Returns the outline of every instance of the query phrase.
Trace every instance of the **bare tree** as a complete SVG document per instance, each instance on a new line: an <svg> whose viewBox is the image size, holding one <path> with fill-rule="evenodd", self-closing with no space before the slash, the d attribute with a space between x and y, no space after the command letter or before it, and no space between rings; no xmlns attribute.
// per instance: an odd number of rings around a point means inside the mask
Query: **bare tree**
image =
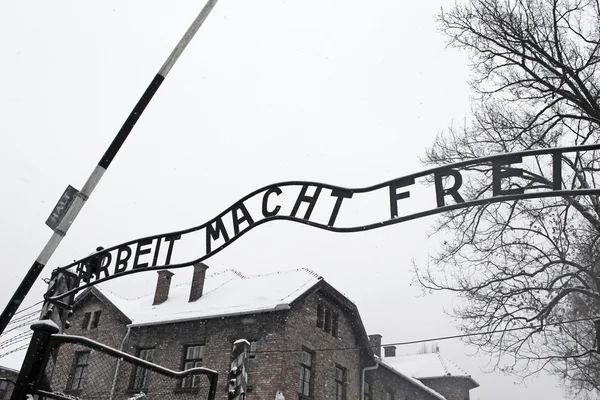
<svg viewBox="0 0 600 400"><path fill-rule="evenodd" d="M434 232L445 235L446 241L428 265L416 271L417 280L429 290L451 290L461 295L466 301L454 311L464 332L482 331L490 334L472 337L468 340L493 356L496 369L525 376L544 368L568 381L573 392L599 389L596 331L593 320L564 324L560 322L581 318L600 317L600 276L595 254L600 233L600 199L596 196L570 196L479 205L442 215ZM600 78L598 69L600 38L600 5L598 1L558 0L469 0L439 14L441 29L453 46L469 51L472 63L474 99L472 115L462 128L453 127L438 137L423 159L427 165L438 166L491 154L530 149L597 143L600 135ZM567 188L595 188L600 170L600 155L596 150L562 155L563 186ZM507 180L508 187L531 188L552 185L552 171L545 159L539 158L527 167L522 177ZM462 185L470 199L480 197L489 189L488 182L473 179ZM517 330L496 334L490 332L541 324L539 329Z"/></svg>
<svg viewBox="0 0 600 400"><path fill-rule="evenodd" d="M600 302L590 296L575 293L568 297L562 306L563 316L580 321L575 323L561 324L553 334L547 335L545 345L551 351L545 351L544 356L553 355L554 359L551 365L551 371L570 383L570 387L573 394L581 395L584 390L591 390L600 391L600 357L598 353L598 338L600 334L599 326L600 322ZM587 274L581 274L580 278L584 279L588 288L598 293L600 289L597 284L600 274L600 249L597 243L599 236L595 234L582 241L577 251L579 265L583 266L594 279L589 279Z"/></svg>

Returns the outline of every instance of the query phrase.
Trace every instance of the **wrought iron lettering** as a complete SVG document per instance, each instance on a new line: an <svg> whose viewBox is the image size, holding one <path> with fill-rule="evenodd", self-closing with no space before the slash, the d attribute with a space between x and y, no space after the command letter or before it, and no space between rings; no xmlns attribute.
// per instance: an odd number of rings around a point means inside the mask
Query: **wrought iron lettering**
<svg viewBox="0 0 600 400"><path fill-rule="evenodd" d="M536 150L486 157L432 169L363 188L352 189L314 182L293 181L274 184L256 190L238 201L208 222L185 230L138 239L106 249L61 268L75 267L82 288L123 275L143 271L184 267L203 261L220 251L255 227L272 220L287 220L335 232L356 232L373 229L443 212L487 203L546 197L600 194L600 188L565 188L562 184L562 156L568 153L600 150L600 144L565 148ZM488 180L490 190L471 198L465 188L469 179ZM550 167L551 179L527 171L527 162L544 162ZM358 214L370 214L374 214L367 223L355 224L351 217ZM175 253L175 248L179 243L194 251L193 256ZM431 193L429 201L415 195L418 191ZM371 209L357 209L366 198Z"/></svg>

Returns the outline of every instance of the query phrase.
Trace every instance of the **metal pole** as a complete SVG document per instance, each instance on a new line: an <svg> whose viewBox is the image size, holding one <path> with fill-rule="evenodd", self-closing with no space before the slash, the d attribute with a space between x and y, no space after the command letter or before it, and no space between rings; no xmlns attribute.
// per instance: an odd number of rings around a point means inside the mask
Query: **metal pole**
<svg viewBox="0 0 600 400"><path fill-rule="evenodd" d="M58 246L94 189L113 160L143 112L182 53L215 6L218 0L209 0L173 50L135 106L112 142L93 171L80 192L78 192L55 231L24 278L0 316L0 334L4 331L6 327Z"/></svg>
<svg viewBox="0 0 600 400"><path fill-rule="evenodd" d="M26 399L27 395L33 395L36 384L42 378L48 353L50 349L50 341L53 334L58 333L59 328L52 322L47 320L34 323L31 327L34 333L25 357L16 382L15 387L11 396L11 400L22 400Z"/></svg>

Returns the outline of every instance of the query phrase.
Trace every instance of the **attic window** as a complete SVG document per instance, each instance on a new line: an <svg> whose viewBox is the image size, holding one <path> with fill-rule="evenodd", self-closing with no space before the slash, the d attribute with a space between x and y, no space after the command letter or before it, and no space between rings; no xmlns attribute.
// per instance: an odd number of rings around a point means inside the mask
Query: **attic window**
<svg viewBox="0 0 600 400"><path fill-rule="evenodd" d="M331 331L331 314L330 310L326 309L325 312L325 324L324 328L325 332L330 333Z"/></svg>
<svg viewBox="0 0 600 400"><path fill-rule="evenodd" d="M317 322L316 326L319 328L323 329L324 325L324 308L320 303L317 308Z"/></svg>
<svg viewBox="0 0 600 400"><path fill-rule="evenodd" d="M101 310L97 310L93 312L86 312L84 315L82 322L81 329L85 330L89 330L96 329L98 326L100 318L101 312Z"/></svg>
<svg viewBox="0 0 600 400"><path fill-rule="evenodd" d="M332 327L331 332L332 336L336 337L337 339L338 335L338 317L337 313L333 313L332 320Z"/></svg>
<svg viewBox="0 0 600 400"><path fill-rule="evenodd" d="M101 312L101 310L98 310L93 313L91 322L90 327L90 329L96 329L98 326L100 318Z"/></svg>
<svg viewBox="0 0 600 400"><path fill-rule="evenodd" d="M334 312L329 308L321 304L317 305L317 321L316 326L326 332L337 338L338 336L339 323L338 320L338 314Z"/></svg>
<svg viewBox="0 0 600 400"><path fill-rule="evenodd" d="M91 312L86 312L84 315L82 322L81 329L87 330L91 316Z"/></svg>

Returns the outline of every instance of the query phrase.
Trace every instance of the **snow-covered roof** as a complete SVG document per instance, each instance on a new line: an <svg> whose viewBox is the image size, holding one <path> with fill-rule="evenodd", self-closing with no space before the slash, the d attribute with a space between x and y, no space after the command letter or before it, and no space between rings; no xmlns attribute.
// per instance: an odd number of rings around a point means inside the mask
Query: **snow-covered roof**
<svg viewBox="0 0 600 400"><path fill-rule="evenodd" d="M438 353L430 353L388 357L384 358L385 362L389 364L396 369L411 376L419 379L452 376L459 376L466 377L471 376L463 370L437 352Z"/></svg>
<svg viewBox="0 0 600 400"><path fill-rule="evenodd" d="M444 357L438 352L436 353L431 353L388 357L384 358L384 362L396 370L404 374L417 379L439 378L446 377L458 377L470 379L475 387L479 386L477 382L473 380L471 376L451 361Z"/></svg>
<svg viewBox="0 0 600 400"><path fill-rule="evenodd" d="M376 361L381 365L388 368L408 381L412 383L424 391L430 394L436 398L440 400L448 400L444 396L424 384L417 379L408 374L402 372L396 369L391 365L387 362L387 358L384 360L376 357Z"/></svg>
<svg viewBox="0 0 600 400"><path fill-rule="evenodd" d="M153 325L181 321L212 318L235 315L274 311L289 308L291 303L323 279L308 269L299 269L268 274L245 276L234 270L226 270L206 277L202 298L189 303L190 283L175 286L170 288L168 299L159 305L153 305L154 293L132 300L126 299L104 288L95 287L132 321L132 326Z"/></svg>

